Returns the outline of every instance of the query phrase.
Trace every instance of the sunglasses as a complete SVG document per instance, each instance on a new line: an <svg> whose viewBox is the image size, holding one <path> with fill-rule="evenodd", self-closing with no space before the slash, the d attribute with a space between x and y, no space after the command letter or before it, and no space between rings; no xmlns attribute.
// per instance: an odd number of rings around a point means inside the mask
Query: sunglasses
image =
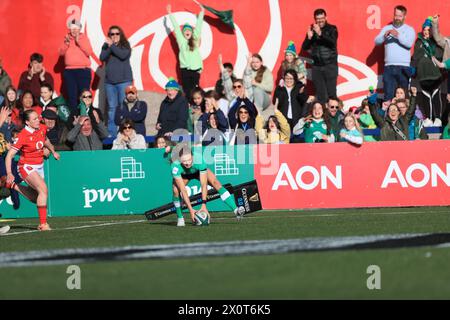
<svg viewBox="0 0 450 320"><path fill-rule="evenodd" d="M248 112L246 111L239 111L239 114L248 114Z"/></svg>
<svg viewBox="0 0 450 320"><path fill-rule="evenodd" d="M234 90L235 89L240 88L242 88L242 85L233 85Z"/></svg>
<svg viewBox="0 0 450 320"><path fill-rule="evenodd" d="M92 95L88 95L86 96L81 97L85 99L87 98L92 99Z"/></svg>
<svg viewBox="0 0 450 320"><path fill-rule="evenodd" d="M133 127L128 125L129 126L124 126L123 130L124 128L124 130L129 129L133 129Z"/></svg>
<svg viewBox="0 0 450 320"><path fill-rule="evenodd" d="M339 109L339 106L329 106L329 109Z"/></svg>
<svg viewBox="0 0 450 320"><path fill-rule="evenodd" d="M116 33L109 33L110 36L114 36L119 35L121 34L118 32L114 32Z"/></svg>

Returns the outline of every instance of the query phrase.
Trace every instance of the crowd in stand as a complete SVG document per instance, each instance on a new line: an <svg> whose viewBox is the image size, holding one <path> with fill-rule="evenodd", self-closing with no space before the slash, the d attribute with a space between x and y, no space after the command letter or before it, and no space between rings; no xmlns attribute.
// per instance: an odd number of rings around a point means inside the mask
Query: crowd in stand
<svg viewBox="0 0 450 320"><path fill-rule="evenodd" d="M171 6L167 5L167 13L172 24L179 52L180 79L170 78L165 87L166 95L161 104L156 126L158 132L153 145L163 147L182 136L190 136L196 145L225 145L267 143L291 143L346 142L356 145L371 141L381 141L427 139L426 127L442 127L442 139L450 138L449 124L450 83L447 79L447 88L442 90L450 65L450 39L439 32L439 15L426 18L418 35L406 22L407 10L404 6L395 6L393 21L382 29L373 41L376 46L384 45L385 55L383 81L384 97L379 97L376 89L372 89L360 105L346 108L337 96L338 60L338 27L328 23L326 11L318 8L313 14L314 22L308 27L299 53L294 42L290 41L284 52L285 57L276 75L265 65L262 57L256 53L249 57L243 74L236 74L231 63L222 61L222 55L218 60L219 77L213 90L205 91L199 86L203 63L199 50L204 13L204 7L196 1L200 8L196 25L184 24L180 26L171 12ZM44 64L44 56L34 52L30 57L28 69L22 73L17 87L13 86L0 57L0 144L11 145L24 125L23 115L26 110L35 110L48 129L47 136L57 150L97 150L107 148L104 143L105 138L111 138L113 149L147 149L145 121L148 107L146 103L139 99L138 92L133 85L133 74L130 62L132 49L121 26L110 26L99 56L105 67L105 89L108 107L104 115L92 102L90 60L93 53L88 36L81 32L82 27L80 21L72 20L67 24L68 32L61 42L59 53L65 63L63 74L64 95L58 96L54 87L54 79ZM309 79L304 58L305 54L310 56L311 73ZM380 133L362 133L378 128Z"/></svg>

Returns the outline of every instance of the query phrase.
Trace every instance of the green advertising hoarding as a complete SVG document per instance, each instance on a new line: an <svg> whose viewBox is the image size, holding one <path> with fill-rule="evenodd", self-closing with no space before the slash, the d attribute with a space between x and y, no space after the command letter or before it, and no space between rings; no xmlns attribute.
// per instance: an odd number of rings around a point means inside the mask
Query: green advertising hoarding
<svg viewBox="0 0 450 320"><path fill-rule="evenodd" d="M85 216L131 214L142 214L146 211L168 203L172 201L172 180L169 160L165 157L163 149L146 149L144 150L115 150L72 152L61 152L61 160L57 161L52 158L46 161L46 179L49 190L48 212L51 217L66 216ZM253 146L203 147L203 157L208 167L215 173L222 184L231 183L232 185L254 180L253 151ZM7 203L10 199L4 200L0 207L4 218L37 217L37 212L35 206L22 197L20 210L14 210ZM209 211L224 211L229 210L220 199L208 204ZM188 193L192 195L200 192L200 184L196 181L191 181L188 186ZM9 206L8 210L3 210L5 206Z"/></svg>

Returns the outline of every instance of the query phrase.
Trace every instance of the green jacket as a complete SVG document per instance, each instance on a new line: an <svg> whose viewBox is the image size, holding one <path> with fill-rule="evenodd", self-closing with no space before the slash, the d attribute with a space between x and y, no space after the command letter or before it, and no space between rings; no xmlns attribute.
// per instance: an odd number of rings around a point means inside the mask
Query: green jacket
<svg viewBox="0 0 450 320"><path fill-rule="evenodd" d="M433 63L432 58L434 56L441 61L443 52L441 48L437 46L435 41L431 39L423 39L422 35L420 32L416 41L414 48L414 52L411 62L412 66L416 68L416 77L418 81L436 80L441 78L441 72L439 68Z"/></svg>
<svg viewBox="0 0 450 320"><path fill-rule="evenodd" d="M169 17L173 26L177 42L179 49L179 56L180 68L183 68L191 70L199 70L203 69L203 63L199 48L200 43L200 39L203 21L204 15L203 10L198 16L196 25L193 32L193 36L195 41L195 47L193 51L191 51L188 44L188 40L184 36L179 25L173 15L169 13Z"/></svg>
<svg viewBox="0 0 450 320"><path fill-rule="evenodd" d="M410 103L407 111L404 116L400 116L398 120L394 124L387 114L385 119L378 113L377 106L372 104L369 104L370 111L375 123L380 129L381 132L380 137L380 141L399 141L408 140L409 134L409 124L414 115L415 109L415 103ZM406 139L405 139L398 133L395 131L394 127L400 130L403 134Z"/></svg>
<svg viewBox="0 0 450 320"><path fill-rule="evenodd" d="M448 124L448 125L444 127L443 132L442 140L443 139L450 139L450 124Z"/></svg>

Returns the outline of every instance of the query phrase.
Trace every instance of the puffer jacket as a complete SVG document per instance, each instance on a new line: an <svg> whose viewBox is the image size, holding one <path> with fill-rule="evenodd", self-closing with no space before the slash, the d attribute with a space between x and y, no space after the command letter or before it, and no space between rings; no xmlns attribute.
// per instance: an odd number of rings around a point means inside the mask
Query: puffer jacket
<svg viewBox="0 0 450 320"><path fill-rule="evenodd" d="M322 35L319 37L315 32L311 40L306 36L302 46L302 50L311 50L311 56L316 66L322 66L332 64L337 64L338 53L337 52L337 44L338 34L337 27L330 24L326 24L322 29Z"/></svg>

